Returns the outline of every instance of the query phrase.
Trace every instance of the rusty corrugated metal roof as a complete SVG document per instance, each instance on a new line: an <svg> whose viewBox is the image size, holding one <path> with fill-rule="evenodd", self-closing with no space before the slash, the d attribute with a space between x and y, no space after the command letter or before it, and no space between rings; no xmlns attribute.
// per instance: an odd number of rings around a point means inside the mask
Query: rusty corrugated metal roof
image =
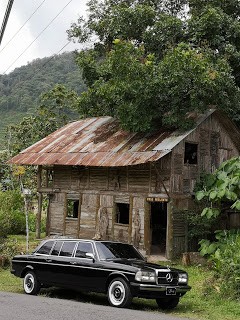
<svg viewBox="0 0 240 320"><path fill-rule="evenodd" d="M11 159L8 163L38 165L75 165L112 167L133 165L156 161L172 150L154 150L154 147L171 134L171 132L159 131L152 134L148 134L130 133L120 129L117 121L111 117L99 117L97 118L90 118L70 123L38 142L26 149L16 156Z"/></svg>
<svg viewBox="0 0 240 320"><path fill-rule="evenodd" d="M161 130L150 134L130 133L120 129L118 121L110 117L99 117L97 118L90 118L70 123L31 146L9 160L9 163L32 165L75 165L92 166L115 167L127 166L141 164L156 161L170 152L174 146L175 146L190 133L195 129L183 133ZM211 110L208 113L198 119L198 124L204 120L215 111Z"/></svg>

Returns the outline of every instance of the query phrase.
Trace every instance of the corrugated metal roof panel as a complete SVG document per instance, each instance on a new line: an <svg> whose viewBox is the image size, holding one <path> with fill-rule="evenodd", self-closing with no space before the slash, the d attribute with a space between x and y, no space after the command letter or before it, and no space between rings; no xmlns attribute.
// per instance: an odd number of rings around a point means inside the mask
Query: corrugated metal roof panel
<svg viewBox="0 0 240 320"><path fill-rule="evenodd" d="M68 153L70 154L57 153L53 154L49 153L41 153L25 154L21 153L11 159L11 163L26 165L76 165L89 166L112 167L119 167L124 166L135 165L155 161L159 159L171 151L169 150L153 152L138 152L118 153L110 152L88 153Z"/></svg>
<svg viewBox="0 0 240 320"><path fill-rule="evenodd" d="M153 133L144 134L142 133L130 133L119 128L119 122L111 117L98 117L80 120L69 124L51 134L23 151L18 155L9 160L9 163L37 165L72 165L116 167L117 166L127 166L156 161L168 153L181 141L209 116L216 111L210 109L205 115L196 118L196 127L186 132L168 131L161 129ZM239 145L238 132L233 130L235 135L235 140ZM221 119L225 126L231 127L227 120Z"/></svg>

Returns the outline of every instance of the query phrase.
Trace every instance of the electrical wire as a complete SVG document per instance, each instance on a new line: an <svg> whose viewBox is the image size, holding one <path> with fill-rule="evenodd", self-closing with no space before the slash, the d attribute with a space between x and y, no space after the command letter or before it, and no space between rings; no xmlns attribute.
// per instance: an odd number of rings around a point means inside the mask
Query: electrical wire
<svg viewBox="0 0 240 320"><path fill-rule="evenodd" d="M59 53L68 46L71 42L72 41L68 41L58 52L53 55L42 65L38 68L36 70L34 73L34 75L32 75L29 77L25 79L22 80L24 81L28 81L30 80L38 74L40 70L42 70L50 61L54 59L55 55L61 54Z"/></svg>
<svg viewBox="0 0 240 320"><path fill-rule="evenodd" d="M57 55L71 43L71 41L68 41L61 49L47 60L41 67L42 68L43 68L52 60L53 60L55 55Z"/></svg>
<svg viewBox="0 0 240 320"><path fill-rule="evenodd" d="M27 47L13 62L3 73L3 75L6 74L6 73L18 60L32 45L43 33L53 22L65 9L73 0L70 0L60 11L49 23L38 35Z"/></svg>
<svg viewBox="0 0 240 320"><path fill-rule="evenodd" d="M9 44L16 36L22 29L27 23L34 15L44 3L47 0L43 0L42 2L29 17L25 22L17 31L12 37L0 51L0 54Z"/></svg>

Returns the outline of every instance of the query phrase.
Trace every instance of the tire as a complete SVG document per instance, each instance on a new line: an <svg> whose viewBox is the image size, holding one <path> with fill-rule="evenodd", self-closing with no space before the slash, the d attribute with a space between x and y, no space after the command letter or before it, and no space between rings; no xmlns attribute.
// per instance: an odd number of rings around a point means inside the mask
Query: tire
<svg viewBox="0 0 240 320"><path fill-rule="evenodd" d="M108 300L111 306L122 308L127 307L131 304L133 298L130 290L129 286L125 280L121 278L114 278L109 285L107 295L108 293Z"/></svg>
<svg viewBox="0 0 240 320"><path fill-rule="evenodd" d="M23 287L26 294L33 295L37 295L40 290L40 284L37 279L35 273L31 271L27 271L27 272L24 277L23 283Z"/></svg>
<svg viewBox="0 0 240 320"><path fill-rule="evenodd" d="M157 298L156 301L158 305L158 307L162 309L163 310L169 310L173 309L177 306L179 302L179 298L177 297L175 298Z"/></svg>

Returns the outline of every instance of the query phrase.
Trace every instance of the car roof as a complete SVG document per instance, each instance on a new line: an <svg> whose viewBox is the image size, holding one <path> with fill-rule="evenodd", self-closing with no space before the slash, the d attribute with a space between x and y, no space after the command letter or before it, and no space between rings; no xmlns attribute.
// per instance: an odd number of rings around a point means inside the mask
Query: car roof
<svg viewBox="0 0 240 320"><path fill-rule="evenodd" d="M117 243L126 244L130 245L127 243L126 243L118 241L105 240L95 239L90 239L74 238L69 238L60 237L56 238L53 238L43 239L41 243L41 244L48 241L77 241L94 242Z"/></svg>

